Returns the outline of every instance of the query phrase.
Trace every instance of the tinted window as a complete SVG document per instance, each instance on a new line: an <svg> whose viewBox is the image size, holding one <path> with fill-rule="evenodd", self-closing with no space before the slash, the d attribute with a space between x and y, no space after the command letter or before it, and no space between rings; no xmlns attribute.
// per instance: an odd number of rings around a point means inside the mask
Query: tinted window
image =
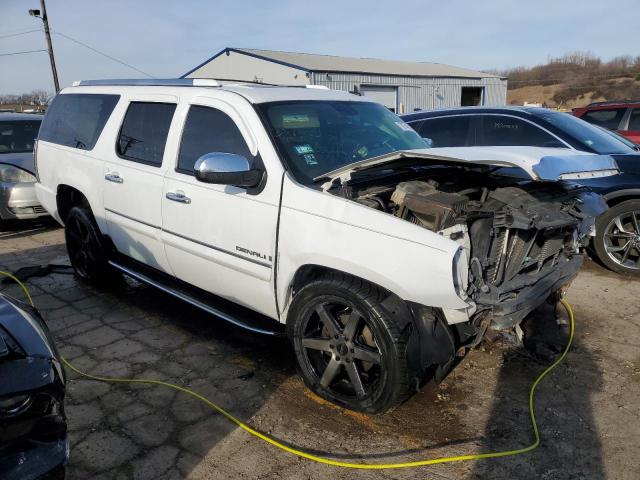
<svg viewBox="0 0 640 480"><path fill-rule="evenodd" d="M117 144L117 151L119 155L127 159L155 166L161 166L168 133L176 104L131 102L127 111L121 129Z"/></svg>
<svg viewBox="0 0 640 480"><path fill-rule="evenodd" d="M518 118L500 115L483 115L479 117L481 120L481 126L477 144L480 146L523 146L546 147L566 147L566 145L558 140L554 137L537 126Z"/></svg>
<svg viewBox="0 0 640 480"><path fill-rule="evenodd" d="M38 139L66 146L87 150L93 149L99 137L106 122L119 99L119 95L87 94L61 94L56 96L49 108L43 121Z"/></svg>
<svg viewBox="0 0 640 480"><path fill-rule="evenodd" d="M621 120L626 110L623 107L618 109L607 109L587 111L581 118L586 121L612 130L618 129Z"/></svg>
<svg viewBox="0 0 640 480"><path fill-rule="evenodd" d="M419 128L419 132L420 136L431 140L431 147L448 147L471 146L475 145L475 137L472 125L472 118L469 114L462 116L442 117L434 119L426 119Z"/></svg>
<svg viewBox="0 0 640 480"><path fill-rule="evenodd" d="M0 122L0 154L5 153L20 153L33 151L34 141L37 136L41 121L8 121L6 122Z"/></svg>
<svg viewBox="0 0 640 480"><path fill-rule="evenodd" d="M192 173L196 160L205 153L216 152L232 153L241 155L248 159L252 156L245 141L235 123L228 115L217 109L199 106L192 106L189 111L185 125L178 162L178 169L185 172Z"/></svg>
<svg viewBox="0 0 640 480"><path fill-rule="evenodd" d="M629 118L629 122L627 130L632 131L640 131L640 108L637 108L633 109Z"/></svg>
<svg viewBox="0 0 640 480"><path fill-rule="evenodd" d="M572 115L545 109L538 109L534 115L548 122L555 127L564 132L565 136L571 137L580 144L574 147L581 150L592 151L599 154L630 153L632 150L616 138L596 126L586 122Z"/></svg>

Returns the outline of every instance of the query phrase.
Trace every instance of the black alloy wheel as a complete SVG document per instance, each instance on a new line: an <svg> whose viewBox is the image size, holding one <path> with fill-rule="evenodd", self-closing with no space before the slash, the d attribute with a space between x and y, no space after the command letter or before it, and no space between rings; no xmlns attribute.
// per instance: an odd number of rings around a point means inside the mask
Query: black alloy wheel
<svg viewBox="0 0 640 480"><path fill-rule="evenodd" d="M323 398L350 409L374 413L386 410L405 400L410 394L406 354L406 344L395 322L379 303L386 297L379 289L358 279L338 274L314 281L295 295L290 311L292 321L290 334L292 338L301 374L307 386Z"/></svg>
<svg viewBox="0 0 640 480"><path fill-rule="evenodd" d="M107 256L99 230L90 211L83 207L77 206L70 209L65 222L65 237L68 255L75 273L81 280L94 284L103 284L112 276L112 272L108 265Z"/></svg>
<svg viewBox="0 0 640 480"><path fill-rule="evenodd" d="M305 333L301 341L306 361L319 379L320 386L331 390L337 395L355 397L360 401L371 395L380 384L379 380L383 375L381 364L381 354L370 326L359 312L339 299L332 299L318 303L306 319Z"/></svg>
<svg viewBox="0 0 640 480"><path fill-rule="evenodd" d="M631 200L616 205L608 210L598 219L596 227L595 249L599 259L608 267L616 272L629 275L640 276L640 200Z"/></svg>

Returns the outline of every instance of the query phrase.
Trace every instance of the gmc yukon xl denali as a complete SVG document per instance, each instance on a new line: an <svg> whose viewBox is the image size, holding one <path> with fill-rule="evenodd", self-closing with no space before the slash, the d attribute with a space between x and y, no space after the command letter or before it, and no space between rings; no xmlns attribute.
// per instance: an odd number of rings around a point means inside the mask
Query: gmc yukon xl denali
<svg viewBox="0 0 640 480"><path fill-rule="evenodd" d="M432 155L422 139L398 117L379 104L348 93L315 88L228 84L202 79L134 81L84 81L62 91L49 107L37 140L37 194L44 207L64 226L68 253L78 278L101 284L120 271L250 330L269 334L284 329L291 339L304 383L323 398L352 409L377 413L400 403L430 378L442 379L456 363L457 353L477 343L488 329L514 330L533 309L559 293L575 276L582 262L579 250L593 230L594 218L606 208L599 197L570 183L572 179L616 174L616 163L609 157L551 149L532 149L494 159L489 151L470 160ZM523 169L529 178L509 176L509 169Z"/></svg>

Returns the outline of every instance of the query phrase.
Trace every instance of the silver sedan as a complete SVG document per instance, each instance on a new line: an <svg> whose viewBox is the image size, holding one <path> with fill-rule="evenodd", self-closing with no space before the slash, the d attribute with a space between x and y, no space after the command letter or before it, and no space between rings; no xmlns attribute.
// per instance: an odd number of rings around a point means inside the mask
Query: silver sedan
<svg viewBox="0 0 640 480"><path fill-rule="evenodd" d="M36 196L34 187L36 180L33 155L34 146L42 118L40 114L0 113L0 221L31 219L48 215L40 204Z"/></svg>

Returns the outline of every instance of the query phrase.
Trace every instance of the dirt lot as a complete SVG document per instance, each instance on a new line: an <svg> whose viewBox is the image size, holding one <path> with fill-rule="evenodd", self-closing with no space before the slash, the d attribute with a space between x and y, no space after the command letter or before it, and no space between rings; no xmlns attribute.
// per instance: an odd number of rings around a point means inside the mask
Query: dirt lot
<svg viewBox="0 0 640 480"><path fill-rule="evenodd" d="M76 365L94 374L161 379L187 386L220 403L262 431L305 449L357 461L386 462L516 448L529 444L532 436L527 407L528 386L546 364L502 344L477 349L439 386L430 385L404 405L387 415L373 416L357 414L330 405L309 394L295 375L294 358L286 342L249 334L229 326L155 290L130 282L102 292L78 283L71 275L56 274L28 281L35 301L47 320L63 354ZM112 385L81 380L69 372L67 407L71 442L70 479L278 478L421 479L531 478L550 479L636 479L640 470L640 301L640 282L620 278L589 261L568 293L577 317L575 346L566 360L539 388L537 411L543 442L535 452L516 457L383 472L346 471L301 460L260 443L189 397L156 387ZM67 263L62 230L52 227L0 234L0 267L11 270L31 264Z"/></svg>

